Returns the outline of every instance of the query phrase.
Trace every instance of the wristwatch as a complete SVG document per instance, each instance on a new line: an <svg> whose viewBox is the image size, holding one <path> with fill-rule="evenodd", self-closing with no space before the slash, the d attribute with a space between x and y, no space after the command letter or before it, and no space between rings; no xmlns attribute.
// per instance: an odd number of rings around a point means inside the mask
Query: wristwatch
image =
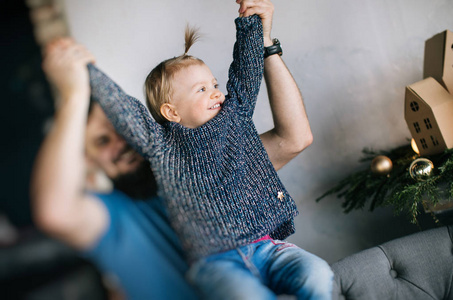
<svg viewBox="0 0 453 300"><path fill-rule="evenodd" d="M266 58L271 55L278 54L280 57L282 54L282 50L281 45L278 39L276 38L275 38L271 41L273 41L273 45L266 47L264 47L264 58Z"/></svg>

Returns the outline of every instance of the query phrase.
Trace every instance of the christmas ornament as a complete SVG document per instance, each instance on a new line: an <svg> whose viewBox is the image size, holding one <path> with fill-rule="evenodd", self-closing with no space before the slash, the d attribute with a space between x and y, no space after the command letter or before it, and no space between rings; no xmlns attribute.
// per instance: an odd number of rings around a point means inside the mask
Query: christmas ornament
<svg viewBox="0 0 453 300"><path fill-rule="evenodd" d="M371 212L380 207L392 206L396 215L406 211L410 217L410 222L414 224L418 223L417 219L420 214L420 204L426 201L433 206L446 200L446 195L453 195L453 149L449 149L441 154L428 157L434 164L420 159L412 165L414 172L422 165L418 164L423 161L426 165L425 172L431 170L431 177L425 180L418 181L411 178L409 171L411 165L417 157L409 144L391 150L381 151L375 151L365 148L361 151L365 156L360 160L369 162L364 168L346 176L330 189L316 199L317 202L329 195L335 195L345 200L342 202L343 212L348 213L356 209L362 210L367 203ZM370 176L370 162L379 155L387 155L392 161L393 166L390 176ZM443 211L439 206L439 211ZM451 197L447 197L450 201Z"/></svg>
<svg viewBox="0 0 453 300"><path fill-rule="evenodd" d="M392 170L393 166L392 161L388 157L383 155L379 155L374 158L371 163L371 171L376 174L379 175L387 175Z"/></svg>
<svg viewBox="0 0 453 300"><path fill-rule="evenodd" d="M412 178L418 181L423 181L427 179L432 176L434 169L434 164L429 159L423 158L418 158L413 161L410 165L409 169L409 173Z"/></svg>

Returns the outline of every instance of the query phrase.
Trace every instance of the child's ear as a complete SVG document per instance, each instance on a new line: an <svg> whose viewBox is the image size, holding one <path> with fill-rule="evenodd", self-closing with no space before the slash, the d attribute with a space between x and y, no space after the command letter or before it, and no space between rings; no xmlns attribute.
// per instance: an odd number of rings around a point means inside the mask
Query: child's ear
<svg viewBox="0 0 453 300"><path fill-rule="evenodd" d="M170 121L178 123L181 121L181 118L177 111L175 106L169 103L165 103L160 107L160 111L163 117L169 121Z"/></svg>

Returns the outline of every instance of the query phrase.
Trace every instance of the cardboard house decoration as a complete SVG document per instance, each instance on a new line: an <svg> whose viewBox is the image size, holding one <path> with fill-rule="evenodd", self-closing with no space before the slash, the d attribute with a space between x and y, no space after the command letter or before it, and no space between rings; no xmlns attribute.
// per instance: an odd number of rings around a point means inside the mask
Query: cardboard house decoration
<svg viewBox="0 0 453 300"><path fill-rule="evenodd" d="M432 155L441 153L448 148L453 148L453 34L449 29L432 37L425 42L424 73L425 79L410 85L406 87L404 114L408 127L421 155Z"/></svg>
<svg viewBox="0 0 453 300"><path fill-rule="evenodd" d="M432 77L429 77L423 80L406 87L405 108L405 118L412 136L416 143L421 155L429 155L441 153L448 148L453 148L453 95L449 94L445 88Z"/></svg>
<svg viewBox="0 0 453 300"><path fill-rule="evenodd" d="M440 83L453 95L453 32L446 30L432 37L425 42L424 64L423 73L423 78L432 77Z"/></svg>

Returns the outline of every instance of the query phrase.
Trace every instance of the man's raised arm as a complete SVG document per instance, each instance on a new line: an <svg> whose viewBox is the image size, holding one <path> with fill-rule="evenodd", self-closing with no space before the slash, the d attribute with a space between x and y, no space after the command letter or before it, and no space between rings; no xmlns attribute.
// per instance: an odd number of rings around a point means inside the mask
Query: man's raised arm
<svg viewBox="0 0 453 300"><path fill-rule="evenodd" d="M269 131L262 134L261 138L272 163L277 171L306 148L312 143L313 138L302 97L295 81L280 56L276 55L272 55L265 59L265 64L264 75L274 122L274 128Z"/></svg>
<svg viewBox="0 0 453 300"><path fill-rule="evenodd" d="M56 113L53 127L45 139L37 156L32 177L31 196L36 224L46 232L80 249L89 246L101 233L107 224L107 214L105 209L100 203L84 193L85 173L85 160L84 156L85 132L89 103L90 92L87 63L95 61L93 57L83 46L76 44L71 39L61 39L47 46L43 68L50 82L55 85L61 98L61 103Z"/></svg>
<svg viewBox="0 0 453 300"><path fill-rule="evenodd" d="M313 139L302 96L294 79L282 59L278 54L273 54L264 59L264 75L274 122L274 128L265 133L261 134L261 139L272 163L277 171L311 144ZM256 1L248 0L237 0L236 2L240 4L239 13L243 16L247 16L253 14L257 14L262 18L263 28L264 48L273 45L271 37L272 20L274 9L273 4L267 0Z"/></svg>

